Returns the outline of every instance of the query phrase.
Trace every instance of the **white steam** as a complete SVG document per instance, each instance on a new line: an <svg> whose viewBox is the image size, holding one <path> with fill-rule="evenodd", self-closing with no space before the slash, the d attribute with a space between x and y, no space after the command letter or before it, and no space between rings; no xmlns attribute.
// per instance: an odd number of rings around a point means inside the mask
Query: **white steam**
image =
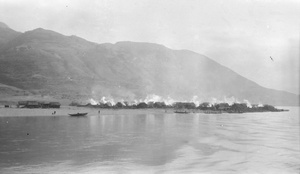
<svg viewBox="0 0 300 174"><path fill-rule="evenodd" d="M91 98L90 100L89 98L89 103L92 105L97 105L98 103L98 102Z"/></svg>
<svg viewBox="0 0 300 174"><path fill-rule="evenodd" d="M140 104L138 103L144 102L148 104L150 102L154 102L152 103L159 102L163 102L167 105L170 106L177 102L191 102L195 104L197 108L203 101L204 101L196 95L193 96L190 100L182 101L174 99L170 97L169 96L165 98L161 96L154 94L149 94L143 99L134 99L130 101L127 101L123 99L115 101L112 97L108 96L103 96L100 100L92 99L94 98L89 99L89 103L92 105L102 104L106 104L108 103L112 105L114 105L118 102L120 102L124 105L131 105L129 106ZM230 105L230 106L234 104L235 103L240 103L237 98L233 97L231 97L227 98L226 96L222 98L224 99L222 100L220 100L216 98L211 98L209 104L209 106L212 106L219 103L226 103ZM247 104L247 107L252 108L252 106L250 102L248 100L244 99L243 102ZM258 106L260 107L264 105L260 104Z"/></svg>
<svg viewBox="0 0 300 174"><path fill-rule="evenodd" d="M248 108L252 108L252 106L250 102L248 100L244 99L244 103L246 103Z"/></svg>
<svg viewBox="0 0 300 174"><path fill-rule="evenodd" d="M258 107L263 107L263 104L259 102Z"/></svg>
<svg viewBox="0 0 300 174"><path fill-rule="evenodd" d="M201 103L201 101L198 96L193 96L193 97L191 101L191 102L195 104L197 108Z"/></svg>
<svg viewBox="0 0 300 174"><path fill-rule="evenodd" d="M162 97L154 94L150 94L152 95L147 95L146 99L142 102L146 102L144 103L152 102L163 102L164 101Z"/></svg>

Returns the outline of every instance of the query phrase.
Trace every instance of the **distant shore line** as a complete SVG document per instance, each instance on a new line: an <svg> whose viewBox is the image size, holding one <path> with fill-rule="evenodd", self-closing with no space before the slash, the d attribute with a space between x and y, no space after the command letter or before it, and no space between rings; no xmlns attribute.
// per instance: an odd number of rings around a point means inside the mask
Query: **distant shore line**
<svg viewBox="0 0 300 174"><path fill-rule="evenodd" d="M83 108L108 109L172 109L177 110L174 112L181 113L195 112L208 113L235 113L258 112L278 112L287 111L289 110L279 109L273 106L268 104L250 104L249 102L245 103L213 103L205 102L201 103L193 102L181 102L165 103L164 101L160 101L154 102L155 101L143 102L144 101L136 102L120 101L116 103L107 101L98 103L94 101L94 103L80 104L73 101L67 106L73 106ZM0 103L0 109L2 104L6 108L15 108L13 107L22 108L31 108L58 109L61 107L61 103L56 101L50 101L28 100L21 100L16 103L12 104L4 103Z"/></svg>
<svg viewBox="0 0 300 174"><path fill-rule="evenodd" d="M81 113L86 112L89 114L86 116L96 116L117 115L121 115L142 114L167 114L174 113L172 109L106 109L86 108L70 106L62 106L62 107L58 109L48 108L47 109L41 108L19 108L15 107L9 108L0 107L0 117L12 117L33 116L69 116L69 114L76 113ZM55 114L53 114L54 112L55 110Z"/></svg>
<svg viewBox="0 0 300 174"><path fill-rule="evenodd" d="M273 106L267 105L268 107L255 108L251 109L252 108L242 107L245 109L237 108L235 110L231 109L221 108L225 110L215 109L217 108L209 109L205 109L205 110L197 108L192 109L184 108L170 108L172 107L166 108L101 108L91 105L86 106L62 106L59 108L20 108L14 107L6 108L0 105L0 117L13 116L68 116L69 114L87 112L89 116L112 115L116 115L139 114L190 114L188 113L195 114L208 114L239 113L237 114L246 113L272 112L276 112L289 111L285 109L277 109ZM241 107L246 105L237 105Z"/></svg>

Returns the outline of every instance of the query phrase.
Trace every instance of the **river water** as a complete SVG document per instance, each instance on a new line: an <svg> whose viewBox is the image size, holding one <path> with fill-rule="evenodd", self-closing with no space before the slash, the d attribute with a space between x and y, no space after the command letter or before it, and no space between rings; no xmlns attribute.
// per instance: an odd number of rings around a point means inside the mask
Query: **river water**
<svg viewBox="0 0 300 174"><path fill-rule="evenodd" d="M4 174L23 173L205 173L250 173L271 173L300 173L299 116L299 107L290 107L290 112L278 112L235 114L176 114L172 113L146 114L140 114L90 115L86 117L52 116L44 116L0 117L0 173Z"/></svg>

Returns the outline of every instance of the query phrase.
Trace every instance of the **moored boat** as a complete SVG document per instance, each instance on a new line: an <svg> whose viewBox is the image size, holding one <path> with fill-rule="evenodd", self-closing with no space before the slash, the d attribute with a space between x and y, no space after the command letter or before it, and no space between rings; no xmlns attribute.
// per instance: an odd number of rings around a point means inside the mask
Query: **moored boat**
<svg viewBox="0 0 300 174"><path fill-rule="evenodd" d="M77 113L73 114L69 114L67 115L74 116L85 116L89 113Z"/></svg>
<svg viewBox="0 0 300 174"><path fill-rule="evenodd" d="M176 110L178 111L174 111L174 113L187 114L191 112L184 110L185 111L180 111Z"/></svg>

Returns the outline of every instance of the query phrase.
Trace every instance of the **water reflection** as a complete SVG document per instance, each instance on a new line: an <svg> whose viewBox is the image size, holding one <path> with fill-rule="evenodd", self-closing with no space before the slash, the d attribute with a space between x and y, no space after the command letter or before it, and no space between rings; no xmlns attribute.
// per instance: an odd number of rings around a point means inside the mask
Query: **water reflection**
<svg viewBox="0 0 300 174"><path fill-rule="evenodd" d="M280 113L207 115L203 114L164 114L98 115L77 118L71 117L0 117L0 173L18 173L18 171L26 171L30 173L86 173L95 173L99 171L110 173L142 172L155 173L185 173L189 172L210 173L241 173L245 172L252 173L296 173L299 169L298 163L299 159L299 108L290 112Z"/></svg>

